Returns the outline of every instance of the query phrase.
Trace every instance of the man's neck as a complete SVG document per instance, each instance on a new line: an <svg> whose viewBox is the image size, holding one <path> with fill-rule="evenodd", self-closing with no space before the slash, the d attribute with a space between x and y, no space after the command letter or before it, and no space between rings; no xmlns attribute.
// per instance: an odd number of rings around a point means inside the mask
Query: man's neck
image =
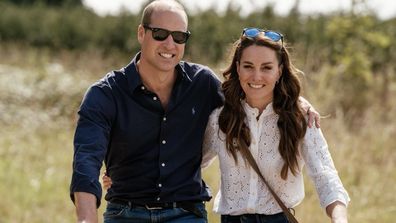
<svg viewBox="0 0 396 223"><path fill-rule="evenodd" d="M149 69L148 69L139 62L137 64L137 69L140 75L142 81L145 87L150 91L154 92L160 99L162 106L166 109L168 103L170 98L174 83L175 83L177 75L177 72L174 68L172 72L162 72L157 70Z"/></svg>
<svg viewBox="0 0 396 223"><path fill-rule="evenodd" d="M174 83L176 79L177 73L175 69L174 70L169 72L165 72L148 68L140 63L140 60L137 64L137 69L143 83L149 90L154 92L157 93L157 91L162 91L168 88L172 89Z"/></svg>

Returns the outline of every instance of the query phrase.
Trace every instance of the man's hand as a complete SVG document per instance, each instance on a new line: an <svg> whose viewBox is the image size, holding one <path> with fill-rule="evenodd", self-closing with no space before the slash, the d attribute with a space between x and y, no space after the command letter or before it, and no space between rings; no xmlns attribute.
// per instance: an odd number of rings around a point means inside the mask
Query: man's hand
<svg viewBox="0 0 396 223"><path fill-rule="evenodd" d="M320 115L312 106L307 109L308 119L308 126L310 129L313 125L314 122L316 124L314 125L318 128L320 128Z"/></svg>
<svg viewBox="0 0 396 223"><path fill-rule="evenodd" d="M96 199L95 195L89 193L83 192L76 192L74 193L77 218L77 222L80 223L98 223L97 209L96 204Z"/></svg>
<svg viewBox="0 0 396 223"><path fill-rule="evenodd" d="M300 104L303 110L307 113L308 117L308 123L307 123L309 128L311 128L312 127L314 122L315 122L315 126L318 128L320 128L320 115L306 99L302 97L299 98Z"/></svg>

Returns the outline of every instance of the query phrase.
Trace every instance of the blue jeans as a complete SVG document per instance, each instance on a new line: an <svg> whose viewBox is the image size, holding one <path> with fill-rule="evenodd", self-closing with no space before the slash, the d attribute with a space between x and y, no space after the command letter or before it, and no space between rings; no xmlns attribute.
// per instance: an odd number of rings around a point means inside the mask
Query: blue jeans
<svg viewBox="0 0 396 223"><path fill-rule="evenodd" d="M205 209L205 205L202 203L197 203L196 207L202 214L204 218L199 217L192 213L181 208L172 208L158 209L150 210L143 207L130 207L126 205L117 204L108 202L106 210L104 214L104 223L160 223L164 222L169 223L207 223L207 213Z"/></svg>
<svg viewBox="0 0 396 223"><path fill-rule="evenodd" d="M272 215L254 214L247 214L235 216L227 215L222 215L221 218L221 223L288 223L288 221L286 217L283 212L276 214Z"/></svg>

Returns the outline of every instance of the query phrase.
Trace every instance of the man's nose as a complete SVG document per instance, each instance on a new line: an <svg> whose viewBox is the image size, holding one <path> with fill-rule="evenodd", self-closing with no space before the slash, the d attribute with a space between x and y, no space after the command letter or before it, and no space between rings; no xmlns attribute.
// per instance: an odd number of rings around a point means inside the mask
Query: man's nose
<svg viewBox="0 0 396 223"><path fill-rule="evenodd" d="M172 47L176 44L175 43L173 39L172 35L170 35L164 40L164 44L168 47Z"/></svg>

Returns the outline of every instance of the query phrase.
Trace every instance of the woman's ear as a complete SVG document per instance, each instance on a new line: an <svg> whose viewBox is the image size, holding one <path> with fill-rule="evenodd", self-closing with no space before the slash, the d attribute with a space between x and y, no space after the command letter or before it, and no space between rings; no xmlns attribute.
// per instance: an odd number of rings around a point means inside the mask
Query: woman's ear
<svg viewBox="0 0 396 223"><path fill-rule="evenodd" d="M283 68L283 64L280 64L279 67L279 80L282 75Z"/></svg>

